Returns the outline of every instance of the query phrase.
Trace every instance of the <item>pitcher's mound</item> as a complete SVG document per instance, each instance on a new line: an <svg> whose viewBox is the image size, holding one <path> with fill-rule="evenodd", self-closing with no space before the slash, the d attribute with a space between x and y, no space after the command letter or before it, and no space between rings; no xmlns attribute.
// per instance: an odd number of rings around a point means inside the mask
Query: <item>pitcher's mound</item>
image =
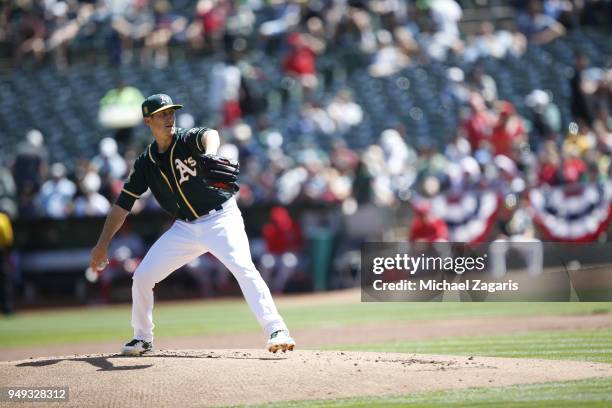
<svg viewBox="0 0 612 408"><path fill-rule="evenodd" d="M584 362L475 357L435 356L393 353L322 351L297 351L276 355L257 350L164 350L142 357L128 357L106 354L34 359L0 363L0 386L24 387L69 387L69 402L61 407L112 406L135 407L151 406L186 407L264 403L292 400L322 399L357 396L414 393L433 390L506 385L612 376L612 365Z"/></svg>

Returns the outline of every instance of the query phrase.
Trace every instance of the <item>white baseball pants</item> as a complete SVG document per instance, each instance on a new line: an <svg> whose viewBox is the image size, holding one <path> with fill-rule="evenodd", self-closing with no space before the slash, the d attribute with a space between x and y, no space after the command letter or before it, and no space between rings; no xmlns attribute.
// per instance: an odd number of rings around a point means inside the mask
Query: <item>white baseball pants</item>
<svg viewBox="0 0 612 408"><path fill-rule="evenodd" d="M154 325L152 316L154 301L153 289L156 284L164 279L172 272L206 252L210 252L229 269L236 279L250 308L267 335L279 330L286 330L287 328L275 305L268 287L253 263L251 257L249 245L241 213L234 198L223 204L223 209L190 222L177 220L152 246L134 273L132 289L132 324L134 331L134 338L152 342Z"/></svg>

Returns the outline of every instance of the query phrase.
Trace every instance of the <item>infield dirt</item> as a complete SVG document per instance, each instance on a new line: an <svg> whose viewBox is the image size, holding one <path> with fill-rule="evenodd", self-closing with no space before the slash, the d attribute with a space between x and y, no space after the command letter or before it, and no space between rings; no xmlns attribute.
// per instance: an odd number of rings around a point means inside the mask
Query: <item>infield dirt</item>
<svg viewBox="0 0 612 408"><path fill-rule="evenodd" d="M70 402L60 406L81 407L106 406L139 407L145 406L176 407L213 406L360 396L377 396L393 394L406 394L434 390L497 386L612 376L612 365L586 362L478 357L459 357L370 352L302 351L278 355L247 349L206 351L192 350L168 350L137 358L104 354L34 359L0 363L0 384L15 386L48 386L69 387ZM28 406L21 403L7 406Z"/></svg>

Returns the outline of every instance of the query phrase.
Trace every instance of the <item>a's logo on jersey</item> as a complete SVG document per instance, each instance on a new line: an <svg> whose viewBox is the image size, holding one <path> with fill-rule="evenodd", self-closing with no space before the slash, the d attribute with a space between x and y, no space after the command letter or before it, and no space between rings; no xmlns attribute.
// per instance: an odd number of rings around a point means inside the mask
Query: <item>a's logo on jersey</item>
<svg viewBox="0 0 612 408"><path fill-rule="evenodd" d="M176 169L180 172L180 176L179 185L186 181L189 180L190 176L197 176L196 167L196 162L192 157L188 157L184 162L177 158L176 157L175 162Z"/></svg>

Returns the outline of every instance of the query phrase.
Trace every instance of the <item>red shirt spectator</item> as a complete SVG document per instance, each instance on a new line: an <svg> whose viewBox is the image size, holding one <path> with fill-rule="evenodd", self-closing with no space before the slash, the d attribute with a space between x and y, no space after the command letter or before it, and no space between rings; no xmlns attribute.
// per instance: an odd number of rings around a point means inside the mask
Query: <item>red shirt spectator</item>
<svg viewBox="0 0 612 408"><path fill-rule="evenodd" d="M587 168L585 162L578 158L574 157L570 157L565 159L563 163L563 178L566 183L574 183L580 181L581 176L586 172Z"/></svg>
<svg viewBox="0 0 612 408"><path fill-rule="evenodd" d="M283 63L283 68L286 73L299 76L316 75L316 52L308 46L301 38L299 33L293 33L289 36L288 41L292 48L290 50Z"/></svg>
<svg viewBox="0 0 612 408"><path fill-rule="evenodd" d="M508 102L503 102L498 121L493 129L492 134L491 141L494 148L495 155L504 155L510 157L513 144L522 139L525 135L525 131L522 120L515 113L513 105Z"/></svg>
<svg viewBox="0 0 612 408"><path fill-rule="evenodd" d="M197 13L202 25L203 31L206 35L210 36L214 35L224 28L227 18L229 6L225 1L221 1L216 4L208 1L200 1L197 6Z"/></svg>
<svg viewBox="0 0 612 408"><path fill-rule="evenodd" d="M472 151L477 150L483 140L488 140L490 136L492 122L490 115L485 106L484 101L480 95L476 94L472 94L469 102L472 113L468 119L463 124L464 130L465 128L467 138L470 143Z"/></svg>
<svg viewBox="0 0 612 408"><path fill-rule="evenodd" d="M550 185L554 185L558 184L559 179L558 181L559 166L551 162L542 164L540 169L538 178L540 183L542 183Z"/></svg>
<svg viewBox="0 0 612 408"><path fill-rule="evenodd" d="M300 225L296 221L292 219L287 210L283 207L273 207L270 214L270 219L268 223L264 225L262 234L267 246L267 250L272 254L282 254L288 252L296 252L301 250L303 245L303 237Z"/></svg>
<svg viewBox="0 0 612 408"><path fill-rule="evenodd" d="M450 240L447 224L443 219L435 217L430 210L430 204L422 202L414 205L414 217L410 226L409 241L412 242L425 242L430 243Z"/></svg>
<svg viewBox="0 0 612 408"><path fill-rule="evenodd" d="M557 147L554 141L549 140L544 143L539 154L539 166L538 179L541 184L556 185L561 182L561 158Z"/></svg>

